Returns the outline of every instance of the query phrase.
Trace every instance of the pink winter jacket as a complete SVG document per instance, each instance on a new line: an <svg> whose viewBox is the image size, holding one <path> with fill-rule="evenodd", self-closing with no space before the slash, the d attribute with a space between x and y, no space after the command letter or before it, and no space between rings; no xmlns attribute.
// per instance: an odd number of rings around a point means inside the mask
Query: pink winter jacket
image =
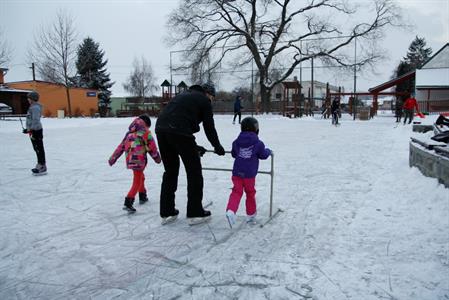
<svg viewBox="0 0 449 300"><path fill-rule="evenodd" d="M156 163L160 163L161 159L155 142L149 130L142 119L136 118L130 125L128 131L122 141L117 147L109 159L109 165L113 165L124 152L126 153L126 164L128 169L137 170L144 170L147 164L147 159L146 155L148 152Z"/></svg>

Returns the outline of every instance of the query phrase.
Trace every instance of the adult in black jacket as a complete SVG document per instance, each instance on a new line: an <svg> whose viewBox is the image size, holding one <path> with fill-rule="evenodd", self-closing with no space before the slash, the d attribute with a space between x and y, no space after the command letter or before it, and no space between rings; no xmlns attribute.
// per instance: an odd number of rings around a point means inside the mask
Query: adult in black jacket
<svg viewBox="0 0 449 300"><path fill-rule="evenodd" d="M210 211L204 210L202 205L203 191L203 180L199 149L205 149L196 145L194 134L200 130L199 124L202 123L207 138L214 148L215 154L224 155L225 151L219 141L214 123L211 101L215 96L215 89L212 83L191 86L188 90L174 97L163 110L159 116L155 128L160 152L165 170L162 181L160 203L160 215L163 219L163 223L170 219L175 219L179 212L175 207L175 193L177 189L180 162L179 156L183 162L187 176L187 217L190 223L200 222L210 217Z"/></svg>

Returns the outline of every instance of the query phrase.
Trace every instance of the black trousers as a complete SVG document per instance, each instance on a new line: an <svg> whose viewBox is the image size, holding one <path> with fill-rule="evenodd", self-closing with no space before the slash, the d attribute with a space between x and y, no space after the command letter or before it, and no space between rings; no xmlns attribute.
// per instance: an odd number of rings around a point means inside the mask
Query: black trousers
<svg viewBox="0 0 449 300"><path fill-rule="evenodd" d="M235 120L238 115L239 119L239 123L241 123L241 111L238 111L234 112L233 122L235 123Z"/></svg>
<svg viewBox="0 0 449 300"><path fill-rule="evenodd" d="M39 130L34 130L32 131L31 140L33 147L34 150L36 154L38 163L44 165L46 164L45 153L43 142L43 130L41 129Z"/></svg>
<svg viewBox="0 0 449 300"><path fill-rule="evenodd" d="M203 215L204 210L202 205L203 191L203 183L202 168L195 138L171 133L157 133L157 138L160 152L165 171L164 171L161 188L160 203L160 216L163 217L174 215L175 205L175 193L177 189L180 163L180 157L185 167L187 178L187 217L198 217Z"/></svg>
<svg viewBox="0 0 449 300"><path fill-rule="evenodd" d="M409 124L413 121L414 113L414 109L404 109L404 114L405 114L404 118L404 122L403 123L405 124L407 120L407 118L409 119L408 124Z"/></svg>

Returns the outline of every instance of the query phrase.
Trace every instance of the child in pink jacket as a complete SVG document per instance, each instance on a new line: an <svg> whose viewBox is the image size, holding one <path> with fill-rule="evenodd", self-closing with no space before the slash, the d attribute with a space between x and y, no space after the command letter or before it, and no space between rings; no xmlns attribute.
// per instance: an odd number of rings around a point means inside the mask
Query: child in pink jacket
<svg viewBox="0 0 449 300"><path fill-rule="evenodd" d="M139 192L139 203L143 204L148 201L145 185L145 181L144 170L147 164L147 159L146 154L149 153L153 160L158 164L161 162L161 158L154 140L149 129L151 125L151 121L148 115L141 115L130 124L129 129L122 141L115 150L109 159L109 164L111 167L124 152L126 153L126 162L127 168L133 170L133 180L132 185L125 199L124 205L123 209L128 211L129 213L133 213L137 211L133 206L135 195Z"/></svg>

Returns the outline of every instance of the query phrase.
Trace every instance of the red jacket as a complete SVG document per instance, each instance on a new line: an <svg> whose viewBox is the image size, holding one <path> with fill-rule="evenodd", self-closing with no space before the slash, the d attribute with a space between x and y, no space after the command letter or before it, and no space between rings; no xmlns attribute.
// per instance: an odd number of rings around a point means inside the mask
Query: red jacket
<svg viewBox="0 0 449 300"><path fill-rule="evenodd" d="M415 98L413 97L409 97L411 98L406 99L405 103L404 101L403 109L411 110L415 108L419 113L419 110L417 102Z"/></svg>

